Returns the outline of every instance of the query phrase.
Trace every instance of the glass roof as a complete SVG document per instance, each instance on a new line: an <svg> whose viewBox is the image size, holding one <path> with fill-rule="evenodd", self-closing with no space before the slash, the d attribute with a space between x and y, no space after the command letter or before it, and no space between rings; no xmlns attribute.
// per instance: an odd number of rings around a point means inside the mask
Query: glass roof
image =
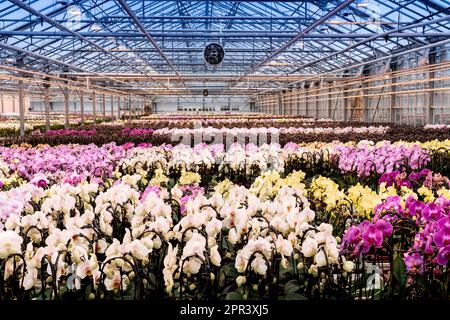
<svg viewBox="0 0 450 320"><path fill-rule="evenodd" d="M194 74L230 74L239 77L246 74L261 75L297 74L330 72L414 46L424 45L450 35L450 23L448 19L438 22L433 21L450 16L450 1L438 0L402 0L396 1L356 0L309 32L285 50L278 51L285 44L327 13L345 1L299 1L223 1L119 0L115 1L89 0L0 0L0 60L1 64L14 63L18 57L23 59L23 65L26 69L53 72L131 73L152 76L178 73L182 76ZM219 42L224 46L226 54L220 67L208 66L203 59L203 49L209 42ZM147 37L140 30L121 2L125 2L145 29ZM377 34L381 36L346 51L348 47ZM382 34L399 28L403 30L386 37ZM407 26L430 21L426 25L416 28ZM322 59L341 50L333 59ZM258 65L269 57L266 63Z"/></svg>

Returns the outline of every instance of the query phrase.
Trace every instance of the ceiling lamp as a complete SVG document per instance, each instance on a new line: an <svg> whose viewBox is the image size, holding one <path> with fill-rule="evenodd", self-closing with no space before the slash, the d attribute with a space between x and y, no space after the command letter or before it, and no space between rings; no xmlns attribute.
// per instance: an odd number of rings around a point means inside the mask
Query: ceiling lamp
<svg viewBox="0 0 450 320"><path fill-rule="evenodd" d="M68 7L67 11L69 15L74 16L81 16L82 13L80 8L79 7L75 5L72 5Z"/></svg>
<svg viewBox="0 0 450 320"><path fill-rule="evenodd" d="M303 50L304 48L304 43L303 41L299 41L295 43L293 47L294 50Z"/></svg>
<svg viewBox="0 0 450 320"><path fill-rule="evenodd" d="M364 8L370 6L370 1L368 0L362 0L358 1L358 2L356 6L359 8Z"/></svg>
<svg viewBox="0 0 450 320"><path fill-rule="evenodd" d="M102 28L99 24L95 23L91 26L91 30L95 32L98 32L102 30Z"/></svg>

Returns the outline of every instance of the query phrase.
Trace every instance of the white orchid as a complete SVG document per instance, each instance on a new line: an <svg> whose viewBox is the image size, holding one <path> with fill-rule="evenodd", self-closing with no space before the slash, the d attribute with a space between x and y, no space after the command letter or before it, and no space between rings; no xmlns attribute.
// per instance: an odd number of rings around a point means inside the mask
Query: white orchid
<svg viewBox="0 0 450 320"><path fill-rule="evenodd" d="M292 254L293 250L293 248L289 240L285 239L280 235L277 238L276 243L275 245L278 252L284 256L289 256Z"/></svg>
<svg viewBox="0 0 450 320"><path fill-rule="evenodd" d="M264 260L261 256L256 256L258 257L254 258L251 264L251 266L252 270L259 274L265 276L268 268L265 258Z"/></svg>
<svg viewBox="0 0 450 320"><path fill-rule="evenodd" d="M150 249L141 241L136 239L131 242L127 244L123 250L124 252L129 253L134 257L139 260L143 260L148 258L148 256L152 251L152 249Z"/></svg>
<svg viewBox="0 0 450 320"><path fill-rule="evenodd" d="M221 231L222 227L222 222L214 217L207 223L206 227L206 231L208 235L214 237Z"/></svg>
<svg viewBox="0 0 450 320"><path fill-rule="evenodd" d="M22 242L23 244L23 239L18 234L13 231L6 231L0 232L0 259L5 259L9 256L13 254L19 254L22 252L21 247Z"/></svg>
<svg viewBox="0 0 450 320"><path fill-rule="evenodd" d="M214 245L216 246L211 247L210 252L210 259L212 264L218 267L220 266L221 262L221 258L220 254L218 250L218 245Z"/></svg>
<svg viewBox="0 0 450 320"><path fill-rule="evenodd" d="M187 241L183 249L182 255L181 259L186 259L186 258L195 256L200 257L205 260L205 257L206 239L201 235L197 233L193 234L193 235L189 241Z"/></svg>
<svg viewBox="0 0 450 320"><path fill-rule="evenodd" d="M106 277L104 281L105 286L107 291L116 291L121 289L125 291L129 283L129 278L125 275L121 275L120 270L116 269L113 274L114 275L110 278Z"/></svg>
<svg viewBox="0 0 450 320"><path fill-rule="evenodd" d="M308 258L311 257L312 257L317 253L318 249L318 244L316 240L310 237L307 237L303 242L301 251L304 256Z"/></svg>

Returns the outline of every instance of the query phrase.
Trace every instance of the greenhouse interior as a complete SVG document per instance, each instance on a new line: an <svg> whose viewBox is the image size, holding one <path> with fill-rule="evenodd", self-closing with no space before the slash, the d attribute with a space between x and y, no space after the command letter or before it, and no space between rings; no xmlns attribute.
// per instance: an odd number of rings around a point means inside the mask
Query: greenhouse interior
<svg viewBox="0 0 450 320"><path fill-rule="evenodd" d="M450 300L450 0L379 0L233 1L211 0L0 0L0 301L25 300L120 300L209 301L232 300L343 300L347 301L402 300Z"/></svg>

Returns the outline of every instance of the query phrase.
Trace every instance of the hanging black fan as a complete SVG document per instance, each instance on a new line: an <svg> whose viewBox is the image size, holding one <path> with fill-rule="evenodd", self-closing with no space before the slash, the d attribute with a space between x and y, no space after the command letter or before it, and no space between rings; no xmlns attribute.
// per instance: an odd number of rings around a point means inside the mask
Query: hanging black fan
<svg viewBox="0 0 450 320"><path fill-rule="evenodd" d="M223 60L225 53L224 49L223 48L220 44L214 43L210 43L205 47L204 52L204 58L206 62L212 65L216 65L220 64Z"/></svg>

